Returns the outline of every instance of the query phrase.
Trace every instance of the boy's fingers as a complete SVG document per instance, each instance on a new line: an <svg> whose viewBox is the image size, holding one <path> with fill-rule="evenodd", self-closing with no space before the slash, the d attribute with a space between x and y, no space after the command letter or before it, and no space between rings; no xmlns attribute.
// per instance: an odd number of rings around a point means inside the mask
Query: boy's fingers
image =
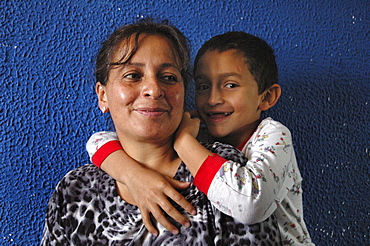
<svg viewBox="0 0 370 246"><path fill-rule="evenodd" d="M174 234L178 234L179 232L179 231L173 224L169 222L165 215L163 214L162 210L158 207L157 209L153 209L151 212L153 216L157 221L159 223L168 230L172 232Z"/></svg>
<svg viewBox="0 0 370 246"><path fill-rule="evenodd" d="M191 203L189 203L186 199L182 199L175 202L184 209L190 214L192 215L196 215L197 214L196 210Z"/></svg>
<svg viewBox="0 0 370 246"><path fill-rule="evenodd" d="M191 118L198 117L200 116L198 115L197 111L193 110L188 110L190 111L187 111L190 115Z"/></svg>
<svg viewBox="0 0 370 246"><path fill-rule="evenodd" d="M158 236L158 232L154 226L153 225L150 219L150 216L149 211L141 209L140 210L140 214L141 212L143 222L145 227L146 227L149 232L155 236Z"/></svg>
<svg viewBox="0 0 370 246"><path fill-rule="evenodd" d="M186 219L184 215L183 215L167 200L168 201L161 204L160 205L160 206L166 214L176 221L182 225L186 227L190 227L190 222ZM162 223L160 223L168 229L170 230L169 228ZM158 218L158 222L160 222L159 220ZM175 234L178 234L176 233L172 232ZM172 223L171 226L173 226Z"/></svg>
<svg viewBox="0 0 370 246"><path fill-rule="evenodd" d="M191 183L185 182L181 182L168 177L164 176L168 183L164 187L160 188L162 193L158 193L152 197L153 199L149 201L144 199L141 203L141 205L138 205L142 215L142 219L145 226L149 232L156 236L158 235L158 231L153 225L150 214L151 213L155 220L164 227L168 230L175 234L179 234L179 229L169 221L165 214L166 214L174 220L186 227L190 227L190 223L188 219L177 210L171 203L168 199L171 199L188 212L194 215L196 214L196 210L176 189L185 189L189 187Z"/></svg>
<svg viewBox="0 0 370 246"><path fill-rule="evenodd" d="M189 187L191 183L189 182L184 182L177 180L174 179L167 176L165 177L167 180L171 185L173 189L172 190L177 192L178 193L175 189L185 189Z"/></svg>
<svg viewBox="0 0 370 246"><path fill-rule="evenodd" d="M174 189L169 189L171 190L167 191L166 195L183 208L189 213L193 215L197 214L196 213L196 210L191 203L188 202L179 192ZM168 180L174 188L183 189L188 188L190 185L190 183L186 182L182 182L174 179L168 178Z"/></svg>
<svg viewBox="0 0 370 246"><path fill-rule="evenodd" d="M174 234L178 234L179 230L171 223L168 220L164 215L162 210L157 204L156 207L151 209L150 212L146 209L140 209L140 214L141 212L143 222L148 231L155 236L158 236L158 232L156 228L153 226L150 214L151 213L156 221L168 230L172 232Z"/></svg>

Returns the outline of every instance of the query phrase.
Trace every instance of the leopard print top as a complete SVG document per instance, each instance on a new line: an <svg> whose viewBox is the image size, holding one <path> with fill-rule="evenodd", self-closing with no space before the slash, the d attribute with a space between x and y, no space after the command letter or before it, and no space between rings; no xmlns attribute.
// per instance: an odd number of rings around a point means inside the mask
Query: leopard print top
<svg viewBox="0 0 370 246"><path fill-rule="evenodd" d="M281 245L280 235L275 217L271 216L263 222L252 225L243 224L224 214L211 205L205 194L201 192L193 185L179 192L197 209L197 214L193 216L189 214L175 203L172 204L191 221L191 228L185 228L168 217L168 219L178 227L180 231L179 235L174 235L156 222L159 234L156 238L148 232L142 222L140 211L137 206L131 205L122 200L117 192L114 179L104 172L93 165L88 164L69 172L58 184L49 202L46 217L46 221L41 245L179 245ZM192 182L193 178L183 162L175 175L175 179L186 182Z"/></svg>

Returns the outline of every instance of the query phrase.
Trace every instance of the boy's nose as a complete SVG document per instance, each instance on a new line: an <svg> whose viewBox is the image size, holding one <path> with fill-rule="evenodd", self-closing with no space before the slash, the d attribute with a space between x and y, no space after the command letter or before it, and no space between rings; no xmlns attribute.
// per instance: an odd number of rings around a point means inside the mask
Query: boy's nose
<svg viewBox="0 0 370 246"><path fill-rule="evenodd" d="M214 88L212 88L209 95L208 99L208 103L210 106L214 106L223 102L222 94L221 93L218 89Z"/></svg>
<svg viewBox="0 0 370 246"><path fill-rule="evenodd" d="M142 94L144 97L156 99L162 97L164 94L164 92L162 88L159 80L155 77L148 77L150 78L145 78L144 81L143 85Z"/></svg>

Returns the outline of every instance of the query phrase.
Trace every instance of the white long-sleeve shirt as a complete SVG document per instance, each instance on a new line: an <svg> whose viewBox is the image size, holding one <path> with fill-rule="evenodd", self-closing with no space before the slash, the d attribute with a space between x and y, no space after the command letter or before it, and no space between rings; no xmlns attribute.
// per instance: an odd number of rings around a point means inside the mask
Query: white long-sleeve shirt
<svg viewBox="0 0 370 246"><path fill-rule="evenodd" d="M301 184L302 178L298 168L289 129L280 123L269 118L265 118L259 125L253 134L240 149L247 159L238 162L230 161L217 155L208 158L199 169L193 183L205 193L214 206L224 213L246 224L254 224L264 220L274 213L277 218L278 224L282 238L283 245L313 245L303 219L302 194ZM102 132L93 135L86 145L91 158L103 145L106 150L109 143L118 138L113 132ZM219 143L214 143L209 150L220 153L220 148L224 148L227 154L221 156L233 155L237 150Z"/></svg>

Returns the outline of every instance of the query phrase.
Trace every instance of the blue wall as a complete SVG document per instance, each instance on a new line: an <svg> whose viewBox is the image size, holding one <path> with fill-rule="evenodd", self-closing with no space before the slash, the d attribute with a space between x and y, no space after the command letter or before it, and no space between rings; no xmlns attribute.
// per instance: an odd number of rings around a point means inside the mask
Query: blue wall
<svg viewBox="0 0 370 246"><path fill-rule="evenodd" d="M232 30L240 30L252 33L267 40L276 50L283 95L280 101L268 114L284 123L292 130L298 159L304 180L304 200L305 218L312 236L317 245L369 245L370 224L369 181L370 147L369 143L370 97L370 36L370 2L366 0L315 0L305 1L261 0L257 1L237 0L210 1L138 0L127 1L99 0L22 1L18 0L2 0L0 4L1 23L0 36L0 77L2 81L0 115L0 190L0 245L37 245L40 239L47 201L59 179L69 170L88 162L88 156L83 147L90 134L105 128L106 120L98 110L94 88L93 64L99 45L114 28L147 15L154 17L167 18L188 36L192 44L194 54L204 41L217 34ZM187 97L187 106L193 108L193 86Z"/></svg>

